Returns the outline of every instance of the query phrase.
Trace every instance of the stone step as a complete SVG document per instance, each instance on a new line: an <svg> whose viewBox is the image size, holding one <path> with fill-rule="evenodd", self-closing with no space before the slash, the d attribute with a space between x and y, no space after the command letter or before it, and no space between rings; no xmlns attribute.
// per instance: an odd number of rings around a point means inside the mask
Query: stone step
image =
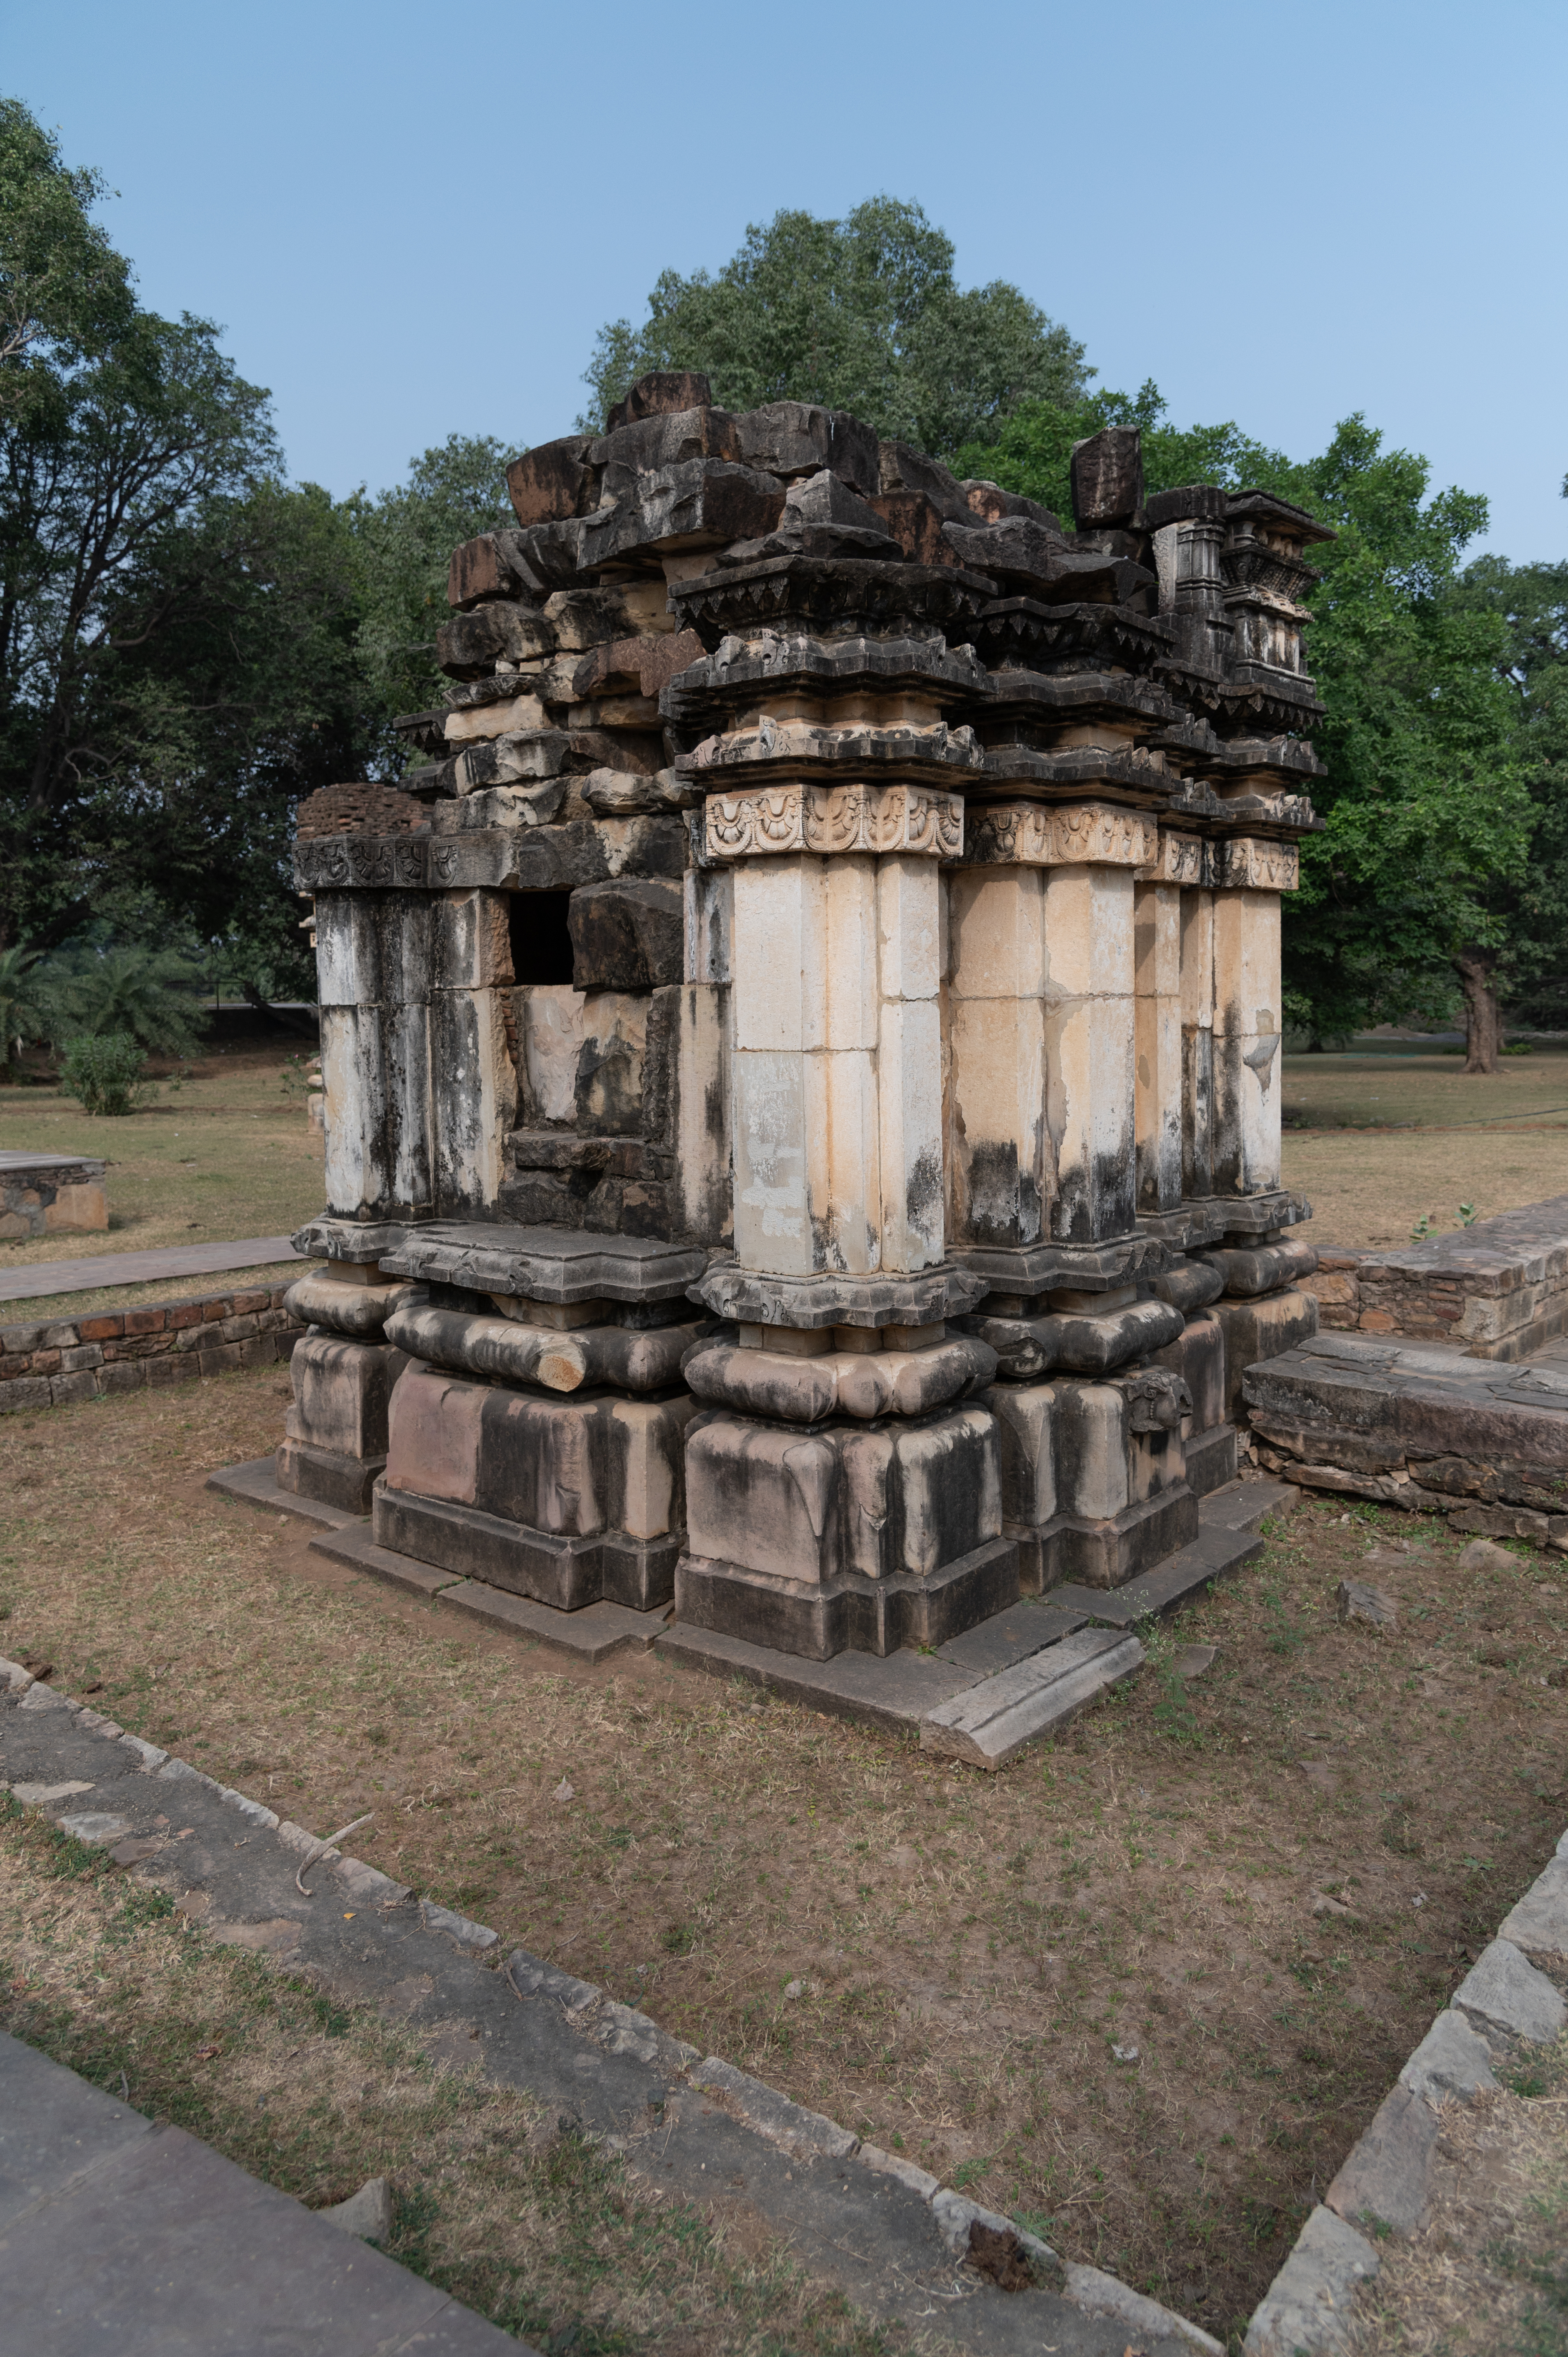
<svg viewBox="0 0 1568 2357"><path fill-rule="evenodd" d="M1138 1639L1104 1629L1083 1629L965 1690L926 1714L920 1724L920 1748L988 1770L996 1770L1026 1746L1058 1729L1115 1684L1132 1674L1145 1658Z"/></svg>
<svg viewBox="0 0 1568 2357"><path fill-rule="evenodd" d="M625 1651L647 1651L668 1625L669 1607L644 1613L603 1599L569 1613L487 1584L467 1579L377 1544L366 1522L312 1541L310 1551L448 1609L557 1651L590 1666Z"/></svg>
<svg viewBox="0 0 1568 2357"><path fill-rule="evenodd" d="M1263 1552L1264 1539L1252 1529L1227 1530L1222 1526L1202 1530L1198 1538L1153 1571L1114 1590L1099 1591L1070 1583L1051 1590L1045 1600L1051 1608L1081 1612L1086 1620L1127 1630L1144 1618L1172 1610L1210 1582L1229 1577Z"/></svg>
<svg viewBox="0 0 1568 2357"><path fill-rule="evenodd" d="M1214 1529L1230 1533L1257 1533L1267 1517L1290 1515L1300 1502L1299 1491L1290 1483L1271 1480L1251 1479L1232 1481L1199 1501L1199 1534Z"/></svg>
<svg viewBox="0 0 1568 2357"><path fill-rule="evenodd" d="M267 1511L288 1513L333 1532L367 1525L361 1517L281 1488L275 1480L275 1458L269 1457L224 1468L209 1476L205 1486L238 1501Z"/></svg>
<svg viewBox="0 0 1568 2357"><path fill-rule="evenodd" d="M657 1639L659 1655L710 1673L736 1677L816 1710L897 1732L912 1732L931 1708L982 1680L984 1671L904 1647L885 1657L847 1650L820 1663L723 1633L676 1622Z"/></svg>

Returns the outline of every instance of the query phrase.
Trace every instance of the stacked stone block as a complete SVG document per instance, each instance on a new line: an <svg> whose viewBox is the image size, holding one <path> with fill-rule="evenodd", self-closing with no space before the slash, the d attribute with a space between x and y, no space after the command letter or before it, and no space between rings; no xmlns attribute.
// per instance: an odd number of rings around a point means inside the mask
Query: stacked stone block
<svg viewBox="0 0 1568 2357"><path fill-rule="evenodd" d="M840 414L789 402L734 416L685 375L642 380L600 435L529 451L508 476L519 526L465 544L451 561L447 705L399 724L429 760L400 781L423 815L413 829L301 841L296 861L320 933L329 1203L313 1248L382 1286L408 1286L372 1342L334 1329L395 1374L382 1438L365 1361L351 1448L382 1543L568 1608L607 1594L811 1657L936 1641L1062 1578L1114 1586L1192 1538L1198 1495L1232 1475L1240 1366L1310 1325L1299 1201L1279 1185L1280 893L1294 888L1317 708L1300 653L1313 521L1270 496L1199 488L1144 500L1136 435L1102 433L1074 453L1074 526L989 482L968 482ZM351 1378L312 1338L321 1405L296 1404L298 1466Z"/></svg>

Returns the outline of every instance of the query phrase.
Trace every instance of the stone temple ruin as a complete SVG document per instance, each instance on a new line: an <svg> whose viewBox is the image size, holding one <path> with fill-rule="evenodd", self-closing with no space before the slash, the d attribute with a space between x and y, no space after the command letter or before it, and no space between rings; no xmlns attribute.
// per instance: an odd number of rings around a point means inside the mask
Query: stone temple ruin
<svg viewBox="0 0 1568 2357"><path fill-rule="evenodd" d="M570 1616L607 1602L714 1666L826 1663L945 1649L1036 1595L1059 1607L1144 1580L1198 1540L1200 1499L1234 1480L1243 1372L1314 1333L1306 1203L1280 1186L1280 896L1295 887L1320 708L1304 664L1302 592L1323 527L1270 494L1198 487L1144 497L1137 434L1110 429L1074 451L1072 531L1038 504L945 469L843 414L786 401L732 415L698 376L658 375L637 383L603 434L531 449L508 472L518 523L457 548L439 647L447 705L398 724L430 759L392 786L332 787L302 806L296 882L314 900L327 1113L327 1211L295 1242L320 1262L291 1297L307 1318L276 1481L371 1521L352 1544Z"/></svg>

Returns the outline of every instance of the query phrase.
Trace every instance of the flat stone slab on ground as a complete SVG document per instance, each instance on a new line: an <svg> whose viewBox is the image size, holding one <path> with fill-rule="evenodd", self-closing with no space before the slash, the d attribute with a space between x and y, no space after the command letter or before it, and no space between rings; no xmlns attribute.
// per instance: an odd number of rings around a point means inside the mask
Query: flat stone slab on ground
<svg viewBox="0 0 1568 2357"><path fill-rule="evenodd" d="M1139 1666L1144 1652L1137 1639L1105 1630L1085 1629L983 1680L929 1712L920 1721L920 1748L990 1770L999 1769L1026 1745L1062 1726Z"/></svg>
<svg viewBox="0 0 1568 2357"><path fill-rule="evenodd" d="M736 1676L822 1712L854 1718L896 1733L914 1730L928 1711L979 1681L982 1673L907 1649L884 1657L846 1651L822 1663L725 1635L676 1622L658 1639L657 1652L716 1674Z"/></svg>
<svg viewBox="0 0 1568 2357"><path fill-rule="evenodd" d="M1321 2205L1311 2213L1291 2254L1251 2321L1243 2346L1246 2357L1340 2357L1348 2350L1352 2305L1359 2286L1378 2275L1380 2263L1372 2244L1327 2208Z"/></svg>
<svg viewBox="0 0 1568 2357"><path fill-rule="evenodd" d="M72 1257L0 1271L0 1301L48 1297L62 1292L83 1291L285 1263L298 1258L289 1236L280 1236L130 1253Z"/></svg>
<svg viewBox="0 0 1568 2357"><path fill-rule="evenodd" d="M1171 1556L1156 1569L1117 1588L1101 1591L1075 1583L1066 1583L1049 1591L1045 1601L1053 1608L1081 1612L1087 1618L1116 1628L1130 1629L1141 1620L1173 1609L1212 1581L1229 1577L1263 1551L1264 1540L1251 1533L1201 1528L1198 1538Z"/></svg>
<svg viewBox="0 0 1568 2357"><path fill-rule="evenodd" d="M0 2347L33 2357L78 2357L86 2347L113 2349L116 2357L166 2357L169 2350L318 2349L346 2357L418 2350L423 2357L473 2357L518 2350L520 2343L429 2283L332 2225L174 2126L159 2126L20 2041L0 2035L0 2217L5 2228Z"/></svg>
<svg viewBox="0 0 1568 2357"><path fill-rule="evenodd" d="M1396 2084L1331 2182L1324 2198L1327 2206L1348 2223L1369 2231L1380 2224L1403 2236L1412 2235L1420 2226L1426 2206L1433 2155L1440 2130L1439 2115L1432 2105L1407 2087Z"/></svg>
<svg viewBox="0 0 1568 2357"><path fill-rule="evenodd" d="M1336 1592L1337 1617L1341 1623L1357 1622L1379 1628L1397 1625L1398 1610L1394 1599L1383 1590L1369 1583L1352 1580L1340 1580Z"/></svg>
<svg viewBox="0 0 1568 2357"><path fill-rule="evenodd" d="M1082 1628L1086 1614L1054 1609L1031 1597L1006 1611L997 1614L935 1649L937 1658L987 1678Z"/></svg>
<svg viewBox="0 0 1568 2357"><path fill-rule="evenodd" d="M275 1479L275 1458L271 1456L221 1469L209 1477L205 1487L239 1501L268 1511L289 1513L332 1531L351 1527L365 1519L281 1488Z"/></svg>
<svg viewBox="0 0 1568 2357"><path fill-rule="evenodd" d="M590 1664L628 1650L647 1650L668 1624L668 1607L644 1613L603 1599L570 1613L439 1568L377 1544L366 1522L357 1520L350 1527L311 1542L311 1552L476 1620L557 1650Z"/></svg>
<svg viewBox="0 0 1568 2357"><path fill-rule="evenodd" d="M1453 1996L1452 2007L1487 2027L1539 2043L1547 2043L1560 2034L1568 2019L1568 2006L1552 1981L1536 1968L1510 1941L1499 1938L1487 1946Z"/></svg>

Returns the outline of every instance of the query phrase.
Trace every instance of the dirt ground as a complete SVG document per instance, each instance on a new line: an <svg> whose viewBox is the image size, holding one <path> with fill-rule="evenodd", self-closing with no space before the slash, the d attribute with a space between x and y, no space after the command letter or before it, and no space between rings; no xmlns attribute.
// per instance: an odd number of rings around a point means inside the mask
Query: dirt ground
<svg viewBox="0 0 1568 2357"><path fill-rule="evenodd" d="M320 1832L373 1808L361 1855L757 2074L1223 2333L1249 2314L1306 2213L1444 2000L1568 1821L1566 1567L1520 1548L1508 1573L1461 1575L1443 1528L1369 1509L1304 1503L1258 1562L1156 1638L1150 1667L1117 1699L993 1779L927 1759L914 1747L661 1663L622 1658L594 1672L456 1621L310 1555L298 1521L259 1515L203 1491L206 1471L275 1445L285 1388L276 1369L12 1420L5 1428L0 1645L142 1732ZM1334 1588L1344 1575L1374 1577L1399 1598L1400 1626L1382 1635L1337 1622ZM1169 1668L1172 1641L1216 1642L1215 1669L1187 1686Z"/></svg>
<svg viewBox="0 0 1568 2357"><path fill-rule="evenodd" d="M1423 1216L1433 1232L1458 1230L1462 1203L1482 1220L1568 1190L1568 1050L1554 1047L1507 1059L1497 1076L1466 1075L1457 1056L1389 1051L1286 1057L1283 1071L1283 1175L1286 1185L1304 1190L1315 1205L1311 1241L1364 1247L1405 1243Z"/></svg>
<svg viewBox="0 0 1568 2357"><path fill-rule="evenodd" d="M306 1120L303 1043L242 1044L210 1049L187 1066L154 1061L157 1100L125 1116L91 1118L59 1090L31 1086L0 1089L0 1147L91 1156L106 1161L109 1230L0 1244L0 1270L62 1259L288 1232L320 1210L322 1196L322 1137Z"/></svg>

